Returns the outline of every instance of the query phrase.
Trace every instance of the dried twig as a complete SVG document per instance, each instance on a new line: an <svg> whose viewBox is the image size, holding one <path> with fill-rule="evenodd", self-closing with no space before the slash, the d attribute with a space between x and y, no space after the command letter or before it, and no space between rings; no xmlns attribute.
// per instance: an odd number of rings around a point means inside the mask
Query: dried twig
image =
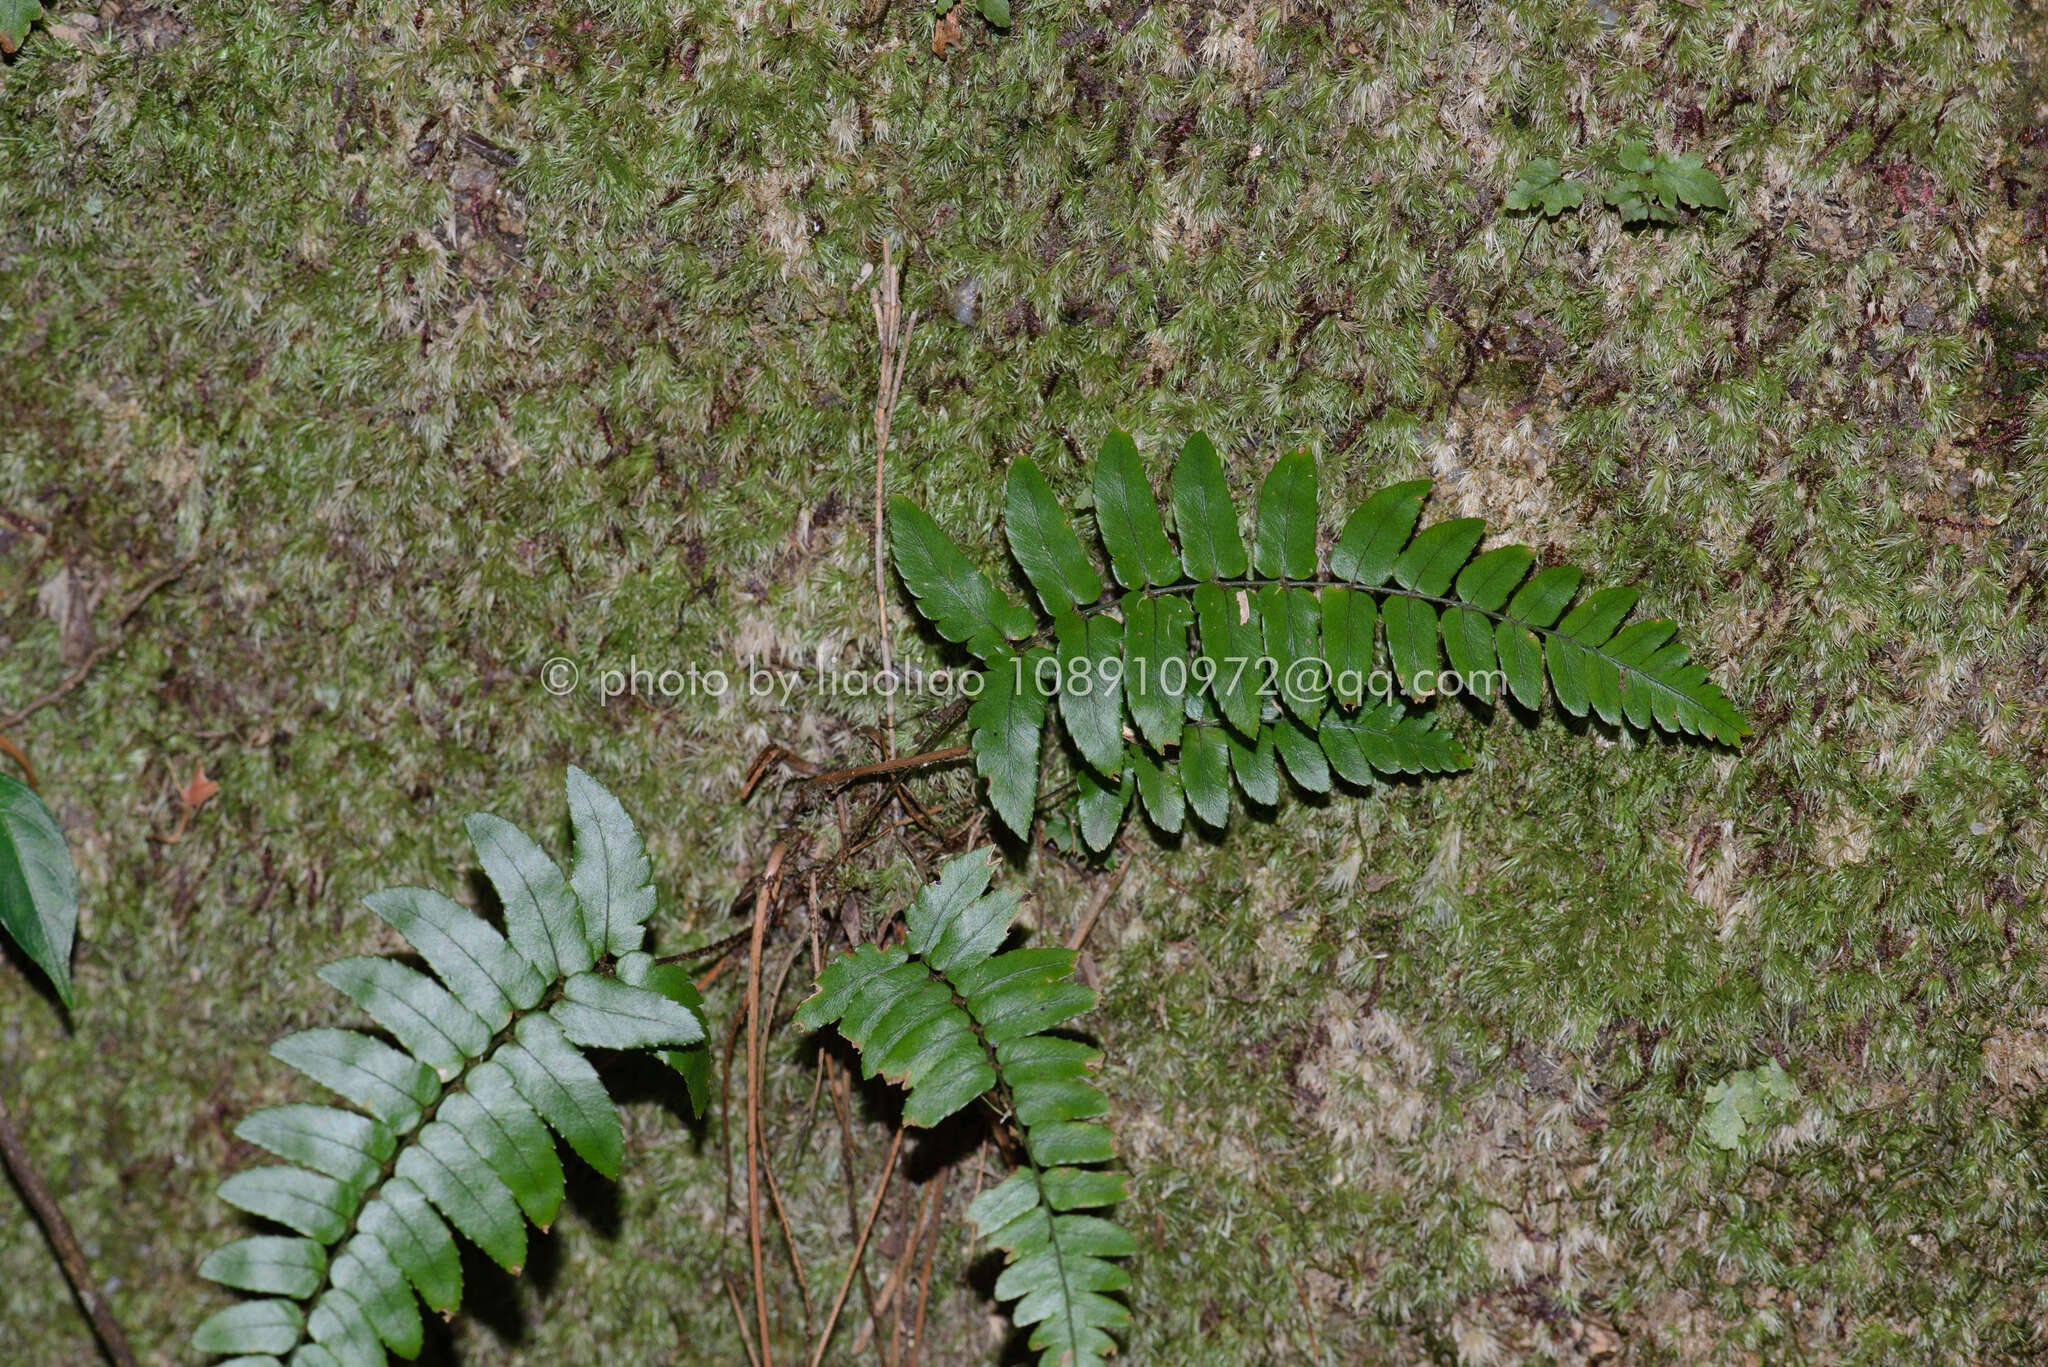
<svg viewBox="0 0 2048 1367"><path fill-rule="evenodd" d="M887 582L885 564L885 466L893 414L899 398L909 341L918 316L914 309L906 318L901 309L899 272L892 259L892 246L885 236L882 248L882 266L870 299L881 351L877 395L873 418L875 455L873 547L874 575L884 677L894 678L891 635L887 606ZM887 753L893 756L895 744L894 682L886 696Z"/></svg>
<svg viewBox="0 0 2048 1367"><path fill-rule="evenodd" d="M749 1238L762 1367L773 1367L764 1269L760 1185L760 1169L765 1157L761 1134L761 1093L764 1073L762 1041L765 1033L760 1018L761 960L767 922L780 886L780 872L787 846L779 842L772 850L757 893L750 946L746 1008L747 1022L747 1157Z"/></svg>
<svg viewBox="0 0 2048 1367"><path fill-rule="evenodd" d="M1129 867L1127 861L1098 889L1082 919L1069 938L1067 947L1077 952L1081 950L1108 901L1120 885Z"/></svg>
<svg viewBox="0 0 2048 1367"><path fill-rule="evenodd" d="M876 1218L882 1206L903 1140L905 1129L900 1124L882 1169L868 1214L854 1246L851 1264L842 1282L810 1362L810 1367L820 1367L856 1273L861 1266L865 1248Z"/></svg>
<svg viewBox="0 0 2048 1367"><path fill-rule="evenodd" d="M35 1167L12 1123L4 1098L0 1096L0 1157L27 1199L56 1252L65 1275L81 1303L109 1359L118 1367L137 1367L134 1355L89 1267L81 1247L50 1190Z"/></svg>
<svg viewBox="0 0 2048 1367"><path fill-rule="evenodd" d="M917 1307L905 1367L917 1367L923 1344L923 1333L935 1256L943 1234L944 1195L951 1173L951 1167L941 1170L934 1199L939 1218L934 1219L925 1250L922 1267L920 1271Z"/></svg>
<svg viewBox="0 0 2048 1367"><path fill-rule="evenodd" d="M816 784L842 782L897 772L902 770L934 765L965 757L971 753L971 745L960 745L923 753L893 758L882 761L807 777L804 782Z"/></svg>
<svg viewBox="0 0 2048 1367"><path fill-rule="evenodd" d="M27 785L32 791L40 792L38 778L34 767L25 753L4 735L0 735L0 750L17 763L23 771Z"/></svg>
<svg viewBox="0 0 2048 1367"><path fill-rule="evenodd" d="M751 1367L761 1367L760 1359L756 1351L737 1292L730 1277L722 1277L741 1340Z"/></svg>
<svg viewBox="0 0 2048 1367"><path fill-rule="evenodd" d="M40 710L61 700L81 684L101 660L120 645L120 633L137 611L161 588L184 574L196 560L193 556L152 577L133 597L113 621L109 638L101 643L54 688L15 711L0 718L0 727L13 727Z"/></svg>

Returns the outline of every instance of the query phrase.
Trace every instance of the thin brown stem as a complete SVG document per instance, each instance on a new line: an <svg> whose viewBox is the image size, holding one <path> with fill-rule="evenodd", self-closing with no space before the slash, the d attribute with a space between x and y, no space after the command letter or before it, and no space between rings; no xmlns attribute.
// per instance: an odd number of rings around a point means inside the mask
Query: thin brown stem
<svg viewBox="0 0 2048 1367"><path fill-rule="evenodd" d="M115 636L97 647L54 688L0 719L0 726L15 726L36 712L61 700L82 683L102 659L121 644L119 634L138 610L163 586L183 575L195 561L188 559L156 575L142 586L114 620L112 627Z"/></svg>
<svg viewBox="0 0 2048 1367"><path fill-rule="evenodd" d="M33 791L40 793L38 778L33 765L25 753L4 735L0 735L0 753L4 753L18 764L24 773L27 786Z"/></svg>
<svg viewBox="0 0 2048 1367"><path fill-rule="evenodd" d="M762 1041L764 1032L760 1018L761 961L767 922L780 886L780 871L787 847L779 842L772 850L757 893L749 954L747 997L747 1170L749 1238L762 1367L773 1367L764 1266L761 1190L761 1167L765 1156L762 1142L761 1097L764 1070Z"/></svg>
<svg viewBox="0 0 2048 1367"><path fill-rule="evenodd" d="M971 745L960 745L925 753L892 758L868 764L807 777L804 781L810 783L845 782L948 762L968 756L971 752Z"/></svg>
<svg viewBox="0 0 2048 1367"><path fill-rule="evenodd" d="M929 1239L926 1245L920 1274L916 1312L908 1350L906 1367L917 1367L921 1354L929 1294L935 1257L943 1232L943 1197L951 1172L949 1168L941 1171L938 1181L938 1194L935 1199L941 1218L934 1221Z"/></svg>
<svg viewBox="0 0 2048 1367"><path fill-rule="evenodd" d="M0 1094L0 1152L13 1179L24 1194L54 1248L63 1271L85 1312L109 1360L117 1367L136 1367L135 1357L91 1271L84 1254L51 1191L38 1172L13 1125L4 1097Z"/></svg>
<svg viewBox="0 0 2048 1367"><path fill-rule="evenodd" d="M899 400L905 357L917 316L914 310L905 320L901 308L899 272L892 258L892 245L885 236L882 247L882 263L875 291L869 296L881 350L876 403L873 416L875 455L873 546L874 576L883 671L885 677L894 678L892 643L887 606L887 581L885 563L885 470L893 413ZM893 684L885 699L888 754L895 750L895 702Z"/></svg>
<svg viewBox="0 0 2048 1367"><path fill-rule="evenodd" d="M1085 944L1098 918L1113 894L1120 885L1130 865L1126 863L1098 889L1082 919L1070 936L1067 945L1069 949L1079 952Z"/></svg>
<svg viewBox="0 0 2048 1367"><path fill-rule="evenodd" d="M870 1209L859 1233L852 1255L852 1261L839 1289L810 1362L810 1367L820 1367L856 1273L861 1268L866 1244L884 1200L906 1130L900 1124L878 1180Z"/></svg>

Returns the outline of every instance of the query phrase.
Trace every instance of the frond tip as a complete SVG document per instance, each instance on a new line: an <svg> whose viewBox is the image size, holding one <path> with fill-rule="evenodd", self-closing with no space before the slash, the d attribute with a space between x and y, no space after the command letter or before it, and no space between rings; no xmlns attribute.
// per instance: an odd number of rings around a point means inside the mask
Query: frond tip
<svg viewBox="0 0 2048 1367"><path fill-rule="evenodd" d="M657 963L639 947L655 900L644 845L615 796L573 766L567 783L577 855L568 878L532 840L495 816L472 816L468 830L505 909L506 936L456 902L425 889L397 888L370 895L364 904L412 943L433 976L383 958L345 958L320 971L396 1043L351 1030L309 1029L280 1039L271 1052L355 1108L297 1104L258 1110L237 1127L237 1137L285 1161L236 1174L220 1188L224 1201L298 1236L255 1235L216 1251L199 1269L210 1281L265 1297L228 1306L198 1326L192 1343L203 1352L238 1355L238 1366L379 1367L388 1351L410 1359L423 1345L416 1296L445 1314L461 1300L461 1269L452 1230L516 1274L526 1258L528 1221L546 1231L561 1208L565 1183L554 1134L602 1174L616 1176L624 1147L618 1115L583 1049L655 1049L683 1075L701 1112L709 1069L699 998L685 973Z"/></svg>

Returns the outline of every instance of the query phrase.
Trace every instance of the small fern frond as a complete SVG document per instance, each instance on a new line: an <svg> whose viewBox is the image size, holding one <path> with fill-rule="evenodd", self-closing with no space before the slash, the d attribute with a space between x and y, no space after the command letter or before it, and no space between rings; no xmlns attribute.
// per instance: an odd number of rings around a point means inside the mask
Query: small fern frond
<svg viewBox="0 0 2048 1367"><path fill-rule="evenodd" d="M988 666L967 719L975 762L1003 824L1026 836L1037 809L1039 758L1050 703L1078 757L1072 826L1084 846L1103 850L1133 804L1163 831L1226 824L1235 795L1265 806L1277 800L1280 771L1305 790L1469 767L1469 753L1408 706L1456 691L1539 710L1549 696L1569 715L1737 744L1749 725L1661 619L1627 623L1639 594L1625 587L1578 595L1584 573L1567 565L1536 570L1534 552L1516 545L1479 551L1486 527L1473 517L1418 528L1429 481L1405 481L1371 496L1347 518L1321 562L1317 475L1308 453L1287 455L1273 465L1257 494L1249 552L1216 447L1201 433L1189 438L1169 480L1176 546L1129 435L1110 433L1092 475L1096 527L1115 586L1108 590L1039 470L1022 458L1010 470L1005 528L1009 546L1044 615L1008 599L915 504L896 498L891 517L898 570L925 617Z"/></svg>
<svg viewBox="0 0 2048 1367"><path fill-rule="evenodd" d="M566 782L576 855L567 878L538 845L498 817L472 816L469 833L504 906L508 938L452 899L421 888L394 888L367 897L364 904L411 943L433 976L384 958L350 958L325 966L319 975L358 1005L398 1046L353 1030L311 1029L279 1039L271 1053L355 1107L291 1104L254 1112L237 1127L236 1136L284 1161L235 1174L219 1190L224 1201L298 1236L254 1235L214 1252L199 1269L210 1280L266 1298L233 1304L201 1323L192 1340L200 1351L236 1355L241 1367L274 1367L288 1354L294 1367L382 1367L388 1350L410 1359L423 1345L415 1295L446 1314L461 1300L460 1262L451 1230L516 1274L526 1258L526 1222L547 1230L564 1200L565 1177L550 1129L605 1176L616 1176L624 1150L619 1118L584 1049L656 1049L682 1073L701 1112L709 1085L701 1000L683 970L657 963L639 947L655 900L644 845L615 796L574 766Z"/></svg>
<svg viewBox="0 0 2048 1367"><path fill-rule="evenodd" d="M796 1020L811 1030L835 1024L860 1053L865 1077L882 1076L906 1088L905 1122L929 1128L986 1094L1007 1110L1022 1132L1026 1165L969 1205L968 1218L1009 1258L996 1289L999 1299L1018 1301L1014 1314L1046 1366L1097 1364L1116 1347L1108 1331L1128 1321L1126 1308L1105 1294L1128 1285L1128 1274L1111 1260L1137 1251L1130 1235L1096 1212L1125 1197L1124 1177L1099 1167L1115 1158L1113 1137L1099 1119L1109 1108L1091 1076L1102 1055L1092 1045L1047 1033L1093 1008L1095 992L1072 980L1075 951L1042 947L999 951L1019 910L1016 894L988 891L996 863L992 851L975 851L950 860L907 910L903 944L859 946L829 963Z"/></svg>

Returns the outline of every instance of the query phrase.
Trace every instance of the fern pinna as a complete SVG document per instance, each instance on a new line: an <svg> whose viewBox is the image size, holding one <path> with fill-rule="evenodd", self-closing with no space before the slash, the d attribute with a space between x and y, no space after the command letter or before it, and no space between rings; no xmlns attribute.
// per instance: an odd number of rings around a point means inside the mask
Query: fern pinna
<svg viewBox="0 0 2048 1367"><path fill-rule="evenodd" d="M286 1105L250 1114L235 1134L287 1162L243 1171L222 1184L222 1199L294 1234L246 1237L212 1254L200 1270L210 1280L263 1296L224 1308L198 1327L193 1345L253 1367L382 1367L387 1349L409 1359L423 1344L415 1293L436 1311L451 1312L461 1297L460 1265L451 1226L516 1275L525 1259L527 1219L546 1230L564 1199L564 1175L549 1128L597 1171L616 1176L624 1149L619 1117L583 1049L655 1049L684 1076L700 1111L709 1082L700 999L684 969L657 963L640 947L655 898L643 841L615 797L582 770L570 767L566 786L576 851L567 877L537 843L500 818L480 813L467 821L477 855L503 903L506 937L453 900L424 889L395 887L365 899L369 908L412 943L434 977L387 958L343 958L320 975L358 1005L398 1046L350 1030L312 1029L280 1039L272 1054L355 1106Z"/></svg>
<svg viewBox="0 0 2048 1367"><path fill-rule="evenodd" d="M1076 955L1071 949L1038 947L999 952L1019 908L1016 894L988 891L996 860L985 849L951 859L906 911L903 944L860 946L829 963L796 1020L812 1030L835 1024L860 1053L865 1076L881 1076L906 1088L905 1122L933 1126L987 1094L1005 1106L1022 1132L1024 1164L996 1187L980 1194L966 1212L983 1236L1009 1256L995 1289L999 1299L1017 1301L1013 1314L1046 1367L1088 1367L1115 1350L1108 1330L1127 1321L1127 1310L1105 1293L1125 1287L1129 1275L1115 1260L1137 1251L1131 1235L1095 1212L1124 1199L1124 1178L1101 1167L1115 1157L1111 1133L1098 1120L1109 1107L1090 1075L1101 1053L1082 1041L1046 1033L1093 1008L1095 992L1071 980Z"/></svg>
<svg viewBox="0 0 2048 1367"><path fill-rule="evenodd" d="M1213 829L1228 822L1233 790L1261 806L1278 801L1281 769L1308 792L1329 792L1334 776L1362 786L1378 775L1440 773L1469 767L1471 758L1455 738L1407 705L1457 690L1540 710L1547 692L1571 715L1737 743L1749 725L1661 619L1625 624L1639 594L1612 587L1578 597L1584 573L1567 565L1535 570L1532 551L1509 545L1478 553L1484 522L1464 517L1417 529L1428 480L1382 489L1353 512L1320 562L1317 475L1307 452L1279 459L1260 487L1249 551L1215 446L1201 433L1188 439L1169 481L1176 545L1128 434L1105 439L1093 477L1094 518L1114 583L1108 588L1040 471L1021 457L1009 469L1005 531L1044 618L1011 600L910 500L893 498L889 515L897 568L925 618L987 665L967 718L976 765L998 816L1015 834L1027 835L1037 808L1041 741L1051 700L1077 754L1075 801L1061 825L1090 850L1106 849L1135 800L1162 831L1180 832L1188 816Z"/></svg>

